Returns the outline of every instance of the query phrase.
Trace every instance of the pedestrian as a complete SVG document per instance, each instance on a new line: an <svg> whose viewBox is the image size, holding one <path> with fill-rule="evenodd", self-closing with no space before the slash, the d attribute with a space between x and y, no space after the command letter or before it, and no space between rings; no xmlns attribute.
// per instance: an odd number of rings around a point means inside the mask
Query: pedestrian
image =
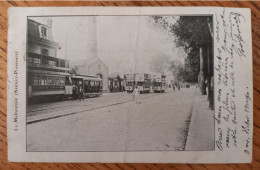
<svg viewBox="0 0 260 170"><path fill-rule="evenodd" d="M174 92L175 90L175 85L172 85L173 89Z"/></svg>
<svg viewBox="0 0 260 170"><path fill-rule="evenodd" d="M84 95L82 86L79 86L79 99L81 102L81 98L84 102Z"/></svg>
<svg viewBox="0 0 260 170"><path fill-rule="evenodd" d="M140 92L137 86L136 86L133 92L133 94L135 101L136 104L140 104L141 103L140 96Z"/></svg>
<svg viewBox="0 0 260 170"><path fill-rule="evenodd" d="M76 89L75 85L73 85L72 92L73 101L74 100L76 100Z"/></svg>
<svg viewBox="0 0 260 170"><path fill-rule="evenodd" d="M79 96L78 94L79 90L78 92L78 86L75 86L75 100L77 100Z"/></svg>

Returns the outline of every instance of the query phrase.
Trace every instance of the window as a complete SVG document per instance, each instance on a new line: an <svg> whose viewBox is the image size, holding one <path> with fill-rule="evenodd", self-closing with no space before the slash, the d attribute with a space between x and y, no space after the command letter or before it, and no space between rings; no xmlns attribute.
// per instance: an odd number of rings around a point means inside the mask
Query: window
<svg viewBox="0 0 260 170"><path fill-rule="evenodd" d="M132 86L133 84L133 82L126 82L127 87L128 86Z"/></svg>
<svg viewBox="0 0 260 170"><path fill-rule="evenodd" d="M37 76L33 76L33 85L39 85L39 77Z"/></svg>
<svg viewBox="0 0 260 170"><path fill-rule="evenodd" d="M41 26L40 29L40 37L46 39L47 39L47 28L43 26Z"/></svg>
<svg viewBox="0 0 260 170"><path fill-rule="evenodd" d="M159 82L155 82L155 86L161 86L161 83Z"/></svg>
<svg viewBox="0 0 260 170"><path fill-rule="evenodd" d="M87 81L84 81L84 91L85 93L88 92L88 86Z"/></svg>
<svg viewBox="0 0 260 170"><path fill-rule="evenodd" d="M143 86L143 82L138 82L137 85L139 86Z"/></svg>
<svg viewBox="0 0 260 170"><path fill-rule="evenodd" d="M59 85L59 78L57 77L53 77L53 85Z"/></svg>
<svg viewBox="0 0 260 170"><path fill-rule="evenodd" d="M48 63L50 66L56 66L56 62L51 60L49 60Z"/></svg>
<svg viewBox="0 0 260 170"><path fill-rule="evenodd" d="M28 59L28 63L32 64L33 63L33 59L30 57L26 58Z"/></svg>
<svg viewBox="0 0 260 170"><path fill-rule="evenodd" d="M60 61L60 66L58 67L62 67L65 68L65 62L67 61L61 60Z"/></svg>
<svg viewBox="0 0 260 170"><path fill-rule="evenodd" d="M47 79L47 77L45 76L41 76L40 85L46 85Z"/></svg>
<svg viewBox="0 0 260 170"><path fill-rule="evenodd" d="M65 78L64 77L60 77L60 85L63 86L65 85Z"/></svg>
<svg viewBox="0 0 260 170"><path fill-rule="evenodd" d="M36 64L41 64L41 59L37 58L33 58L33 63Z"/></svg>
<svg viewBox="0 0 260 170"><path fill-rule="evenodd" d="M53 83L53 78L50 76L48 76L47 79L47 85L52 85Z"/></svg>
<svg viewBox="0 0 260 170"><path fill-rule="evenodd" d="M49 50L47 49L42 49L41 53L42 51L42 55L47 56L49 55Z"/></svg>

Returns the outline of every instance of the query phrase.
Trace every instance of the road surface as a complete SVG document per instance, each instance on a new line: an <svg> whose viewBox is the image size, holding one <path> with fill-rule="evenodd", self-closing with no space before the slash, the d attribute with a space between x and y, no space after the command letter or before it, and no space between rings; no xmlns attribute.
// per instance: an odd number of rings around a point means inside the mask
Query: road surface
<svg viewBox="0 0 260 170"><path fill-rule="evenodd" d="M27 123L27 151L152 151L157 151L184 150L187 138L189 127L189 123L194 102L195 88L189 89L181 89L181 91L173 91L170 89L164 93L158 93L140 94L142 103L137 105L132 99L132 95L124 92L116 93L108 93L96 98L90 98L83 101L65 101L28 106Z"/></svg>

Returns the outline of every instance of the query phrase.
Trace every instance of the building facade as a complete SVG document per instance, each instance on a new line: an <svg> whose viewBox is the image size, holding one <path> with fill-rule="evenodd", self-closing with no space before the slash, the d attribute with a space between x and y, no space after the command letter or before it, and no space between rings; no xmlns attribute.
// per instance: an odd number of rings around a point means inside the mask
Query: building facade
<svg viewBox="0 0 260 170"><path fill-rule="evenodd" d="M40 96L57 95L61 95L65 93L64 88L65 88L65 84L68 80L69 75L69 61L57 57L58 43L53 40L52 29L52 21L47 19L47 24L43 24L34 20L28 19L28 23L27 56L27 77L28 83L27 85L28 89L27 93L28 97Z"/></svg>
<svg viewBox="0 0 260 170"><path fill-rule="evenodd" d="M101 83L103 91L106 92L110 91L109 90L108 86L108 68L103 62L100 58L96 57L90 57L92 58L87 58L84 60L78 60L71 62L71 69L75 69L78 75L79 74L91 76L97 76L102 79Z"/></svg>

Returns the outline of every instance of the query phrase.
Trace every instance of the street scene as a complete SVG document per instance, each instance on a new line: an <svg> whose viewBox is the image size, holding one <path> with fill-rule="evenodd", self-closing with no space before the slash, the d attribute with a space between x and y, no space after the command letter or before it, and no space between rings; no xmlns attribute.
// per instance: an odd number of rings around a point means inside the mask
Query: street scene
<svg viewBox="0 0 260 170"><path fill-rule="evenodd" d="M212 16L92 16L72 17L28 17L27 70L27 111L26 118L27 126L26 143L28 152L53 152L57 151L62 152L116 152L139 151L209 151L214 150L214 84L212 43L213 39L212 26Z"/></svg>

